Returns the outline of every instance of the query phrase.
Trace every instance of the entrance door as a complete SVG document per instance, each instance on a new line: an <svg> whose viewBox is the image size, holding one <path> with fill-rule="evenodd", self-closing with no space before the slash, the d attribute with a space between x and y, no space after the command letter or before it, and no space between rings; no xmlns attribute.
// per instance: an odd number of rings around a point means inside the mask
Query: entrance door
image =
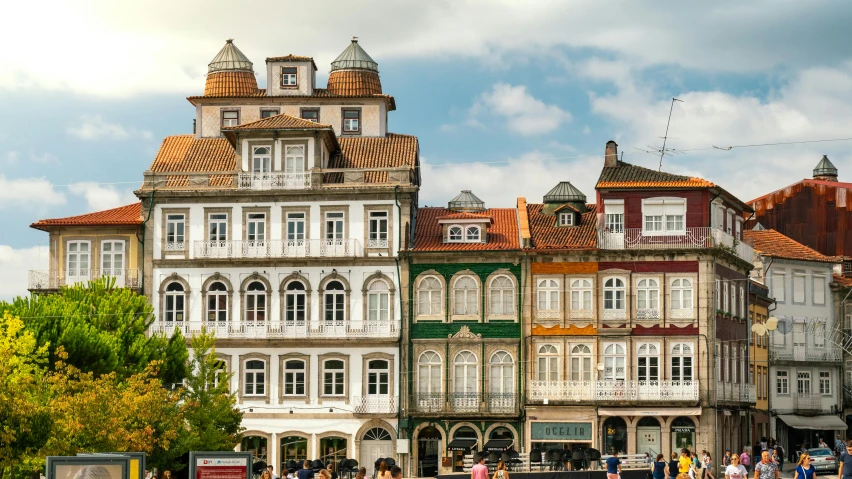
<svg viewBox="0 0 852 479"><path fill-rule="evenodd" d="M661 432L660 427L637 427L637 454L647 453L652 457L656 458L656 455L661 452L660 442Z"/></svg>
<svg viewBox="0 0 852 479"><path fill-rule="evenodd" d="M367 474L371 476L375 473L375 462L380 458L384 458L393 457L392 438L388 431L383 428L377 427L367 431L362 438L361 445L359 464L367 469Z"/></svg>
<svg viewBox="0 0 852 479"><path fill-rule="evenodd" d="M103 241L101 244L101 276L113 277L115 280L115 287L119 288L124 287L125 283L124 264L124 253L125 241Z"/></svg>

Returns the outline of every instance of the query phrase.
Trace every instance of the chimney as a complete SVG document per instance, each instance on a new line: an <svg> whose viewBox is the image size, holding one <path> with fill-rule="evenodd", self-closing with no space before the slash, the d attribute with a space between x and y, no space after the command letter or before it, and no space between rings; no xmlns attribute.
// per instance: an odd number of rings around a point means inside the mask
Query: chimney
<svg viewBox="0 0 852 479"><path fill-rule="evenodd" d="M604 167L618 167L618 157L617 144L611 140L607 142L605 152L605 160Z"/></svg>

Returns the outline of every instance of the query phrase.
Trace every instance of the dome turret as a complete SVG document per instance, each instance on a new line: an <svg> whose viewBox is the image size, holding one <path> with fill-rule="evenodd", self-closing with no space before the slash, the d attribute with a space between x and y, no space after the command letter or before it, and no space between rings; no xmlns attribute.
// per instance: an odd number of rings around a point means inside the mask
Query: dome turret
<svg viewBox="0 0 852 479"><path fill-rule="evenodd" d="M455 212L480 212L485 211L485 207L484 202L469 190L462 190L461 193L448 202L448 209Z"/></svg>
<svg viewBox="0 0 852 479"><path fill-rule="evenodd" d="M327 88L329 92L337 95L358 96L377 94L382 93L377 64L359 44L357 37L352 37L350 45L332 62Z"/></svg>
<svg viewBox="0 0 852 479"><path fill-rule="evenodd" d="M818 180L833 181L838 181L838 170L828 158L824 155L813 171L813 178Z"/></svg>
<svg viewBox="0 0 852 479"><path fill-rule="evenodd" d="M258 89L252 62L237 48L232 39L228 39L224 46L208 65L208 73L205 86L205 96L219 96L223 97L238 96L247 96L256 94Z"/></svg>

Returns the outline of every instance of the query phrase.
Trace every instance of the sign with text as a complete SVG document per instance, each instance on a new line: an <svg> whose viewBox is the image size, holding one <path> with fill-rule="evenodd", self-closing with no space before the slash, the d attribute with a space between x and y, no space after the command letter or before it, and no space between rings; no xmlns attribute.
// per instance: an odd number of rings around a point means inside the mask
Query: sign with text
<svg viewBox="0 0 852 479"><path fill-rule="evenodd" d="M590 441L592 438L592 424L587 422L532 422L531 439L534 441L559 440L579 440Z"/></svg>
<svg viewBox="0 0 852 479"><path fill-rule="evenodd" d="M190 479L250 479L251 475L251 468L252 460L251 453L235 452L192 452L190 455L190 462L191 472Z"/></svg>

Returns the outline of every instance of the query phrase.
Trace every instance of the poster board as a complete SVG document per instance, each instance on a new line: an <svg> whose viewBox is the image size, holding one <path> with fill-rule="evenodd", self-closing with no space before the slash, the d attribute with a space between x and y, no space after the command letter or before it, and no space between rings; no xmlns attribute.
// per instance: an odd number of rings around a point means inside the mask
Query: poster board
<svg viewBox="0 0 852 479"><path fill-rule="evenodd" d="M99 456L110 456L114 455L130 457L130 462L129 479L145 479L146 463L146 453L142 452L107 452L105 453L78 453L77 456L90 456L94 455Z"/></svg>
<svg viewBox="0 0 852 479"><path fill-rule="evenodd" d="M190 452L189 465L189 479L252 479L252 472L251 470L253 459L251 452Z"/></svg>
<svg viewBox="0 0 852 479"><path fill-rule="evenodd" d="M89 455L85 456L47 456L46 461L46 479L130 479L130 457L122 455Z"/></svg>

